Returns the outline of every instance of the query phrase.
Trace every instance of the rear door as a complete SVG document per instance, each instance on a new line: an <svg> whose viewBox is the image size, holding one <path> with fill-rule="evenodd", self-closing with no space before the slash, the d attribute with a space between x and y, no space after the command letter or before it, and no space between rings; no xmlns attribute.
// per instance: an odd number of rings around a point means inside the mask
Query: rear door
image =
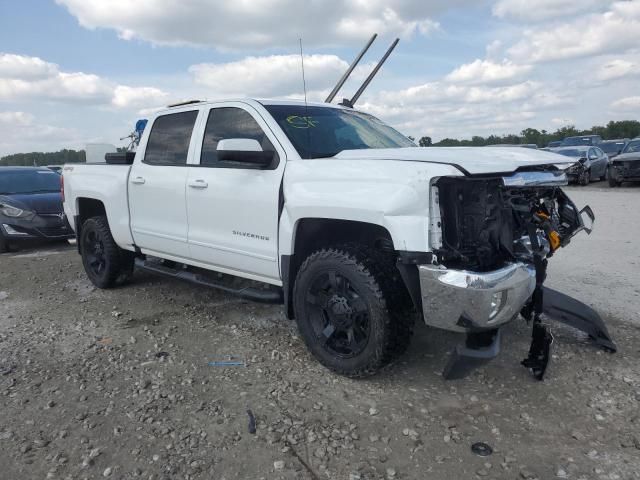
<svg viewBox="0 0 640 480"><path fill-rule="evenodd" d="M149 253L184 258L189 257L185 187L187 175L187 163L189 156L193 155L195 140L192 134L199 114L199 110L184 110L159 116L153 122L146 145L140 145L145 154L142 159L136 159L129 177L129 199L132 234L136 245Z"/></svg>
<svg viewBox="0 0 640 480"><path fill-rule="evenodd" d="M191 254L193 259L221 271L276 284L280 281L278 262L278 228L280 187L285 165L285 152L264 120L252 106L238 101L222 104L203 112L204 138L197 148L193 163L188 169L187 183L188 237ZM275 151L273 163L265 168L258 168L252 165L219 160L217 150L218 142L224 139L256 139L264 151Z"/></svg>

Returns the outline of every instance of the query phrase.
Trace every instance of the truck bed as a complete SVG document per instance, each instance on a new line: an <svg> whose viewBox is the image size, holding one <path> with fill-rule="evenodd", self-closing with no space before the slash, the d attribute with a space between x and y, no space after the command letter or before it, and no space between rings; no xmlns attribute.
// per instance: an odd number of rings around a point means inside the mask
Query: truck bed
<svg viewBox="0 0 640 480"><path fill-rule="evenodd" d="M84 199L90 199L101 204L106 207L106 215L115 241L120 245L133 245L133 240L129 226L128 182L131 165L105 164L68 164L64 166L62 173L63 177L65 198L64 205L65 212L74 231L77 229L76 219L80 214L79 207Z"/></svg>

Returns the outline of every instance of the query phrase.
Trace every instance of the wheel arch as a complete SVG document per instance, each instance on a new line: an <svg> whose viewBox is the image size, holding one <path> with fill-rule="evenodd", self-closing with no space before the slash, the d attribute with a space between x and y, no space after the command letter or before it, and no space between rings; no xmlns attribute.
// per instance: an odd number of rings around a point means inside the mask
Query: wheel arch
<svg viewBox="0 0 640 480"><path fill-rule="evenodd" d="M85 221L90 218L103 215L106 216L106 209L104 203L100 200L94 198L82 197L78 197L76 200L76 215L74 219L74 227L78 252L80 253L81 247L80 242L82 227Z"/></svg>
<svg viewBox="0 0 640 480"><path fill-rule="evenodd" d="M303 261L313 252L321 248L348 243L361 243L388 253L394 253L395 249L391 234L385 227L377 224L359 221L328 218L310 218L300 218L295 224L292 234L292 246L291 253L281 255L281 273L283 284L285 312L289 319L294 319L292 300L293 285L299 269Z"/></svg>

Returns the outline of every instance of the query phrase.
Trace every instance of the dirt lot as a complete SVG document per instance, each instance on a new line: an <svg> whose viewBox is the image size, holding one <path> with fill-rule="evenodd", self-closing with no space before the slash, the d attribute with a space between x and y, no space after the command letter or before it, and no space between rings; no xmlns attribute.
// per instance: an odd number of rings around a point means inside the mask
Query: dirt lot
<svg viewBox="0 0 640 480"><path fill-rule="evenodd" d="M408 355L375 378L358 382L330 374L312 359L280 307L251 304L218 292L138 273L132 286L109 291L95 290L86 279L74 248L65 245L0 255L0 479L88 478L201 479L552 479L640 479L640 343L636 340L640 331L639 187L611 190L598 184L585 189L569 188L577 203L590 202L598 217L597 229L591 237L582 236L553 260L548 283L594 305L606 319L620 351L613 355L599 351L574 331L557 326L553 363L544 383L535 382L519 363L528 349L529 328L520 320L505 328L502 355L467 379L447 383L439 375L458 336L419 327ZM471 453L470 445L478 440L492 445L493 455L482 458ZM209 366L207 362L230 359L245 362L246 366ZM257 434L248 433L248 408L257 418Z"/></svg>

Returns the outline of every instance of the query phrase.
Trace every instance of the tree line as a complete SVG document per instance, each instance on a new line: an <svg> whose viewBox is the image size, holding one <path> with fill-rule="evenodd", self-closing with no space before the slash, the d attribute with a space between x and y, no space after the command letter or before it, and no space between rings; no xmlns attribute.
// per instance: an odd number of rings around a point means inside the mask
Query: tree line
<svg viewBox="0 0 640 480"><path fill-rule="evenodd" d="M34 166L61 165L67 163L84 163L86 159L84 150L74 150L64 149L56 152L41 152L21 153L4 156L0 160L0 166Z"/></svg>
<svg viewBox="0 0 640 480"><path fill-rule="evenodd" d="M611 121L605 126L595 126L587 130L580 130L571 125L562 127L553 132L531 128L523 129L520 134L490 135L488 137L474 136L470 139L461 139L446 138L434 143L429 135L421 137L418 142L420 146L483 146L501 144L534 144L541 148L546 146L553 141L560 141L569 136L594 135L600 135L604 140L626 138L634 138L640 136L640 122L633 120L626 120L622 121Z"/></svg>

